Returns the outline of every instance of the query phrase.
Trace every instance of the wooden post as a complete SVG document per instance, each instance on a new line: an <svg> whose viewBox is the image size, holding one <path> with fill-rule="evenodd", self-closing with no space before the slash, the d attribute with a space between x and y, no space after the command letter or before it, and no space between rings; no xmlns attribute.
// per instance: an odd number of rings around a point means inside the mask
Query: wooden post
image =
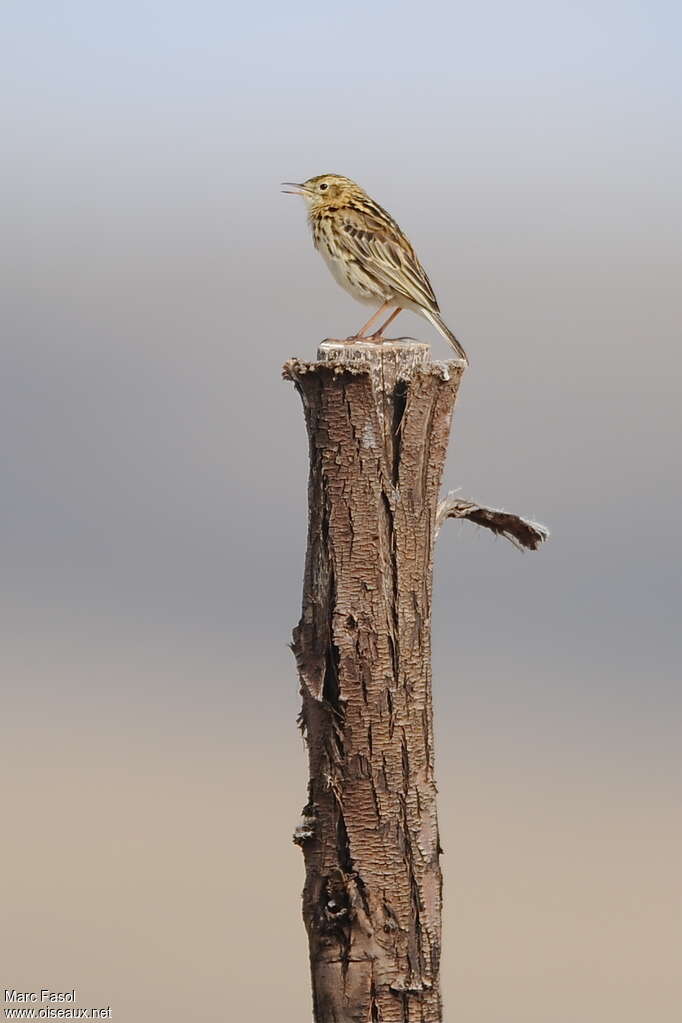
<svg viewBox="0 0 682 1023"><path fill-rule="evenodd" d="M468 501L438 498L455 400L464 365L461 361L431 362L429 346L408 340L380 344L324 342L313 364L291 359L283 369L302 397L310 446L309 525L301 619L292 636L302 693L301 726L307 739L310 774L308 801L294 839L303 849L306 871L302 910L309 940L315 1022L320 1023L441 1023L440 975L442 885L434 771L431 677L431 616L433 548L437 528L448 517L470 518L532 549L547 535L543 527Z"/></svg>
<svg viewBox="0 0 682 1023"><path fill-rule="evenodd" d="M342 344L327 342L321 346L316 364L291 360L284 369L302 396L310 444L309 527L302 616L293 640L303 699L301 721L309 748L310 774L308 802L296 837L305 854L304 918L309 937L315 1020L319 1023L440 1021L441 880L434 772L430 638L433 547L439 491L455 397L463 367L459 362L431 363L429 346L412 342Z"/></svg>

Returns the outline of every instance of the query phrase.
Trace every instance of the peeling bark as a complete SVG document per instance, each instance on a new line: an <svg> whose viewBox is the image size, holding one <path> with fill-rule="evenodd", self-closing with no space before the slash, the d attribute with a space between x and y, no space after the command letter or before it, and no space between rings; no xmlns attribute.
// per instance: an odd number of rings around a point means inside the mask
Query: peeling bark
<svg viewBox="0 0 682 1023"><path fill-rule="evenodd" d="M307 867L302 912L309 938L315 1020L319 1023L407 1023L440 1023L441 879L434 771L430 649L433 550L439 492L452 415L463 363L431 363L428 346L410 342L348 345L324 343L314 364L290 360L284 369L302 397L310 446L309 527L301 619L292 636L302 693L301 723L308 743L310 775L308 801L294 839L302 847Z"/></svg>
<svg viewBox="0 0 682 1023"><path fill-rule="evenodd" d="M484 506L470 500L458 498L451 492L440 503L437 510L436 525L436 537L443 522L448 518L465 519L504 537L520 550L537 550L549 537L549 530L543 525L526 518L497 509Z"/></svg>

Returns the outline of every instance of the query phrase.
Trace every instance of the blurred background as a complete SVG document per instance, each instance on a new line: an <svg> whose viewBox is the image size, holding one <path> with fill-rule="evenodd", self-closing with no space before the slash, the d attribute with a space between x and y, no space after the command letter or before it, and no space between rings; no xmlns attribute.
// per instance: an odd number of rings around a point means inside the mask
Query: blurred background
<svg viewBox="0 0 682 1023"><path fill-rule="evenodd" d="M306 757L296 725L298 686L288 641L299 612L306 524L307 449L299 400L279 374L285 358L312 357L321 338L353 332L369 314L336 286L310 243L302 201L279 193L279 183L333 170L353 177L393 213L412 240L434 283L445 317L472 357L457 406L445 486L549 524L554 538L539 554L524 554L467 524L448 523L438 542L433 633L438 772L446 896L443 981L448 1021L540 1023L679 1023L682 825L680 821L679 310L679 6L663 2L483 3L237 5L171 0L9 0L3 6L2 363L0 405L2 621L3 922L0 953L2 987L76 989L78 1006L109 1006L120 1023L217 1018L299 1023L311 1017L306 940L299 913L304 864L290 838L305 800ZM430 341L437 359L450 351L425 322L405 312L396 331Z"/></svg>

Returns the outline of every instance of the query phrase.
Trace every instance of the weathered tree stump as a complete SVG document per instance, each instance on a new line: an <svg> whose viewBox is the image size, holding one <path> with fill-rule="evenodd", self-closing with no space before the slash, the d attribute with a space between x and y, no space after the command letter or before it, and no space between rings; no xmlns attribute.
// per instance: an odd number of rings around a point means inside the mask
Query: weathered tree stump
<svg viewBox="0 0 682 1023"><path fill-rule="evenodd" d="M307 738L310 764L309 798L296 837L305 854L304 918L309 937L315 1019L319 1023L440 1021L441 878L434 770L430 640L433 550L439 492L453 409L463 363L431 363L429 346L414 342L322 344L315 364L291 360L284 369L302 396L310 444L309 527L302 614L293 642L302 688L302 727Z"/></svg>
<svg viewBox="0 0 682 1023"><path fill-rule="evenodd" d="M434 772L431 676L431 616L433 551L436 532L446 518L466 518L510 539L517 546L535 550L548 534L542 525L450 495L438 501L454 405L464 362L431 362L429 346L405 339L381 344L324 342L314 364L291 359L283 369L302 397L310 446L309 524L301 619L292 636L302 692L301 725L308 743L310 775L308 801L293 839L303 847L306 871L302 910L309 939L315 1023L441 1023L440 976L442 886Z"/></svg>

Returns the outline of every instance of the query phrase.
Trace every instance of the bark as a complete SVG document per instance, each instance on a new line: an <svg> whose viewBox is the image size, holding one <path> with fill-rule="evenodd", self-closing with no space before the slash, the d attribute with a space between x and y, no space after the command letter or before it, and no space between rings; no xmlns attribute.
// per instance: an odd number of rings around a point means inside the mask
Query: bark
<svg viewBox="0 0 682 1023"><path fill-rule="evenodd" d="M448 518L468 520L505 538L520 550L537 550L549 537L549 530L544 525L500 509L490 508L470 500L457 498L454 493L450 493L438 505L436 521L436 537L442 524Z"/></svg>
<svg viewBox="0 0 682 1023"><path fill-rule="evenodd" d="M309 527L301 619L292 637L302 692L301 724L308 744L310 775L308 801L294 839L303 847L306 871L302 912L309 939L315 1021L319 1023L440 1022L441 880L434 768L431 680L432 561L439 493L453 410L463 363L431 363L428 345L405 342L347 345L323 343L316 363L288 362L284 369L302 397L310 446Z"/></svg>

